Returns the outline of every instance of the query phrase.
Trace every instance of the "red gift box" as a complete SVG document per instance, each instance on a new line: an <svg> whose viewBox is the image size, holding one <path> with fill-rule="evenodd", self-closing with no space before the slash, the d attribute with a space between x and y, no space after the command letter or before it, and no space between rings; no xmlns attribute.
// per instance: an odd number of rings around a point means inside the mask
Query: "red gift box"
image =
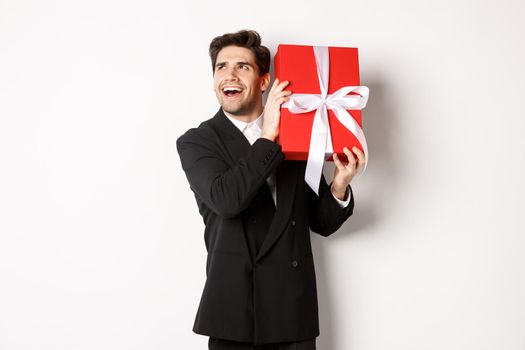
<svg viewBox="0 0 525 350"><path fill-rule="evenodd" d="M316 59L313 46L291 45L279 45L274 59L274 76L281 81L289 80L290 84L285 88L295 94L321 94ZM277 141L281 146L286 160L307 160L310 144L313 121L316 110L300 114L293 114L287 107L282 107L281 111L279 135ZM328 91L329 95L346 86L360 86L359 76L358 53L357 48L335 47L329 47L329 68ZM343 151L345 145L350 151L354 145L363 151L363 147L354 134L341 123L332 110L328 108L328 118L333 150L343 162L348 162L347 158ZM349 109L347 111L361 128L362 120L361 111ZM330 153L325 153L325 160L333 161Z"/></svg>

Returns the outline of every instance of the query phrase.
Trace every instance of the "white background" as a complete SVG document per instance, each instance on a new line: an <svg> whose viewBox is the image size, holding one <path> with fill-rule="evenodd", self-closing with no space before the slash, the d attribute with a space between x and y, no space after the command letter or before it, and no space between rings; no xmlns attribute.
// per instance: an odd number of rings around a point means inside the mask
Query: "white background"
<svg viewBox="0 0 525 350"><path fill-rule="evenodd" d="M355 195L355 213L337 233L326 239L312 233L320 304L321 335L317 341L319 350L467 350L521 350L525 348L524 165L524 6L518 1L372 1L350 2L292 1L181 3L174 1L28 1L0 0L0 349L206 349L208 338L191 332L205 277L205 251L202 222L179 161L174 141L186 130L211 117L217 109L207 48L213 36L245 28L257 30L273 54L278 43L310 44L359 47L362 84L371 88L371 98L363 114L371 161L364 176L352 183ZM330 164L324 171L330 181L332 174Z"/></svg>

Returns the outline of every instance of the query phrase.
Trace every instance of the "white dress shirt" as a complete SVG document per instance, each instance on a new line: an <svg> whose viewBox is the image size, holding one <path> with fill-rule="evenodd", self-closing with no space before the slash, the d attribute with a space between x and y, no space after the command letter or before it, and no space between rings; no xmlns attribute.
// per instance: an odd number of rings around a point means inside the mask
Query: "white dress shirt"
<svg viewBox="0 0 525 350"><path fill-rule="evenodd" d="M262 113L256 120L249 123L239 120L233 117L229 116L227 112L224 112L227 117L245 136L251 145L261 136L264 118ZM267 178L267 182L271 191L273 199L275 204L277 203L276 198L276 186L275 173L273 173ZM351 196L351 192L349 191L350 194L346 200L342 201L335 197L333 191L333 187L331 187L332 194L334 198L339 204L342 208L346 207L350 202Z"/></svg>

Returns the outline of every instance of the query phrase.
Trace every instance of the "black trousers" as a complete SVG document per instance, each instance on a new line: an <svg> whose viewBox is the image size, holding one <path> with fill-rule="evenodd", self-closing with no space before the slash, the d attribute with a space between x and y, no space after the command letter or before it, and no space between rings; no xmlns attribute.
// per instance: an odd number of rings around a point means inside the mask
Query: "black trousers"
<svg viewBox="0 0 525 350"><path fill-rule="evenodd" d="M245 343L211 337L210 336L208 344L209 350L316 350L316 338L304 341L296 342L272 343L269 344L255 345L251 343Z"/></svg>

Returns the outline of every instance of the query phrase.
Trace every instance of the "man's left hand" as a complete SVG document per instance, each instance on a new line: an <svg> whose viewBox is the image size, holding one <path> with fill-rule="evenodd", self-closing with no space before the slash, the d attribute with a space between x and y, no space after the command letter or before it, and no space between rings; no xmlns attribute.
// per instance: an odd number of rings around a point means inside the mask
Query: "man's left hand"
<svg viewBox="0 0 525 350"><path fill-rule="evenodd" d="M357 160L353 154L346 146L342 149L348 159L348 163L344 164L339 158L335 152L333 155L333 159L336 166L334 171L334 175L332 183L333 192L336 197L341 200L344 200L347 188L353 177L363 169L365 162L365 157L363 152L356 147L353 147L353 151L357 156Z"/></svg>

